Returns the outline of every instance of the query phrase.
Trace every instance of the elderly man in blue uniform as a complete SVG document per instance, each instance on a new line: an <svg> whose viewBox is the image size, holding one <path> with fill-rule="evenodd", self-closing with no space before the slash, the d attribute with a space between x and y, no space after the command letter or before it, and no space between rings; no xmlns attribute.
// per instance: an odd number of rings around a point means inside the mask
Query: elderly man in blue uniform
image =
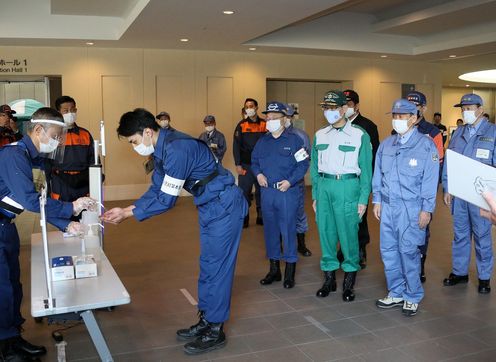
<svg viewBox="0 0 496 362"><path fill-rule="evenodd" d="M298 184L300 191L300 196L298 206L296 225L297 240L298 246L298 252L303 256L307 257L312 255L311 251L306 247L305 234L308 230L308 221L304 206L305 194L305 184L304 179ZM285 128L290 130L297 135L303 140L303 146L308 154L310 154L311 145L309 137L305 131L299 128L293 126L293 117L299 113L291 106L287 104L287 115L285 123Z"/></svg>
<svg viewBox="0 0 496 362"><path fill-rule="evenodd" d="M343 292L342 297L344 301L349 302L355 300L354 287L357 272L360 268L359 261L358 225L366 210L371 189L372 165L372 150L370 138L366 131L348 121L345 115L348 107L346 97L342 91L333 90L327 93L321 105L329 125L317 131L312 149L311 162L312 192L313 206L316 216L322 252L321 268L324 273L325 280L321 288L315 294L320 297L327 297L331 291L336 291L336 280L335 271L341 267L344 271ZM337 258L337 246L339 240L344 259L341 264Z"/></svg>
<svg viewBox="0 0 496 362"><path fill-rule="evenodd" d="M38 172L43 163L41 154L51 154L58 148L60 135L63 131L64 123L61 113L49 108L41 108L33 114L33 119L27 126L27 134L19 141L0 148L0 206L0 361L30 361L35 357L46 353L45 347L32 345L21 337L22 325L24 321L20 310L23 294L20 279L19 251L20 247L19 235L13 220L26 209L32 212L40 212L39 203L40 194L35 188L33 173ZM74 215L78 215L84 208L88 208L93 201L88 198L82 198L72 202L62 202L48 198L46 206L47 221L62 230L78 234L82 229L80 224L69 219Z"/></svg>
<svg viewBox="0 0 496 362"><path fill-rule="evenodd" d="M105 222L118 223L132 216L141 221L170 210L175 204L183 188L194 196L194 202L199 213L200 235L200 273L198 283L199 311L200 321L187 329L177 330L178 340L192 340L183 347L186 354L198 354L222 347L227 343L222 324L229 318L232 284L244 217L247 212L247 205L242 192L235 184L234 176L220 165L205 143L175 130L160 129L151 113L143 109L137 109L122 116L117 131L120 136L126 138L133 146L135 151L142 156L149 156L153 154L155 167L150 188L145 194L132 205L125 208L115 208L108 211L102 216Z"/></svg>
<svg viewBox="0 0 496 362"><path fill-rule="evenodd" d="M373 213L380 222L380 251L385 270L388 292L387 296L376 301L376 307L384 308L402 307L402 311L405 316L412 316L417 313L419 304L425 294L419 276L421 266L420 261L421 253L419 247L425 243L426 228L434 211L439 173L439 156L435 145L429 137L420 133L415 125L417 120L417 110L415 104L405 99L398 99L392 104L392 125L397 134L391 136L382 142L377 153L373 182Z"/></svg>
<svg viewBox="0 0 496 362"><path fill-rule="evenodd" d="M214 154L221 163L227 148L226 141L224 135L216 127L216 118L212 115L208 115L204 118L203 122L205 126L205 130L201 135L200 133L199 139L205 142L210 148Z"/></svg>
<svg viewBox="0 0 496 362"><path fill-rule="evenodd" d="M455 199L449 194L447 169L446 164L443 169L443 179L444 203L452 208L454 239L452 245L452 273L442 282L446 286L451 286L461 283L467 283L470 262L472 238L474 238L476 254L476 263L479 281L478 292L482 294L490 293L490 280L493 269L493 257L491 227L491 222L480 215L480 211L478 207L460 199ZM483 101L481 97L476 94L466 94L455 107L461 107L462 117L465 124L457 128L450 140L448 148L482 163L496 167L496 126L484 118Z"/></svg>
<svg viewBox="0 0 496 362"><path fill-rule="evenodd" d="M309 166L308 159L309 155L305 149L303 141L298 135L285 128L286 106L279 102L272 102L267 104L267 110L263 112L266 116L267 128L269 132L258 141L253 151L251 166L261 188L261 204L264 217L264 233L267 256L269 260L269 272L260 282L263 286L281 280L280 260L286 261L284 280L283 284L284 288L293 288L295 284L295 274L297 258L296 231L296 221L301 191L299 187ZM282 237L283 251L281 254L280 235Z"/></svg>

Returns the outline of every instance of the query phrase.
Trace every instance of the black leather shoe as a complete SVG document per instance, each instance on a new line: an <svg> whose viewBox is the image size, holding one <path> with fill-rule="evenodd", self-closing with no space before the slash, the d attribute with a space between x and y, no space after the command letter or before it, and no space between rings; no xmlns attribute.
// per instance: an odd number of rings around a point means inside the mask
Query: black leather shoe
<svg viewBox="0 0 496 362"><path fill-rule="evenodd" d="M367 259L366 246L364 245L359 247L359 264L361 268L361 269L365 269L367 265Z"/></svg>
<svg viewBox="0 0 496 362"><path fill-rule="evenodd" d="M293 288L295 284L295 275L296 263L290 263L286 262L285 273L283 286L287 289Z"/></svg>
<svg viewBox="0 0 496 362"><path fill-rule="evenodd" d="M256 220L256 224L259 225L264 225L263 220L264 219L260 216L257 216Z"/></svg>
<svg viewBox="0 0 496 362"><path fill-rule="evenodd" d="M184 345L184 352L189 355L195 355L207 352L224 347L227 342L225 335L223 331L223 323L209 323L209 327L206 333L195 340Z"/></svg>
<svg viewBox="0 0 496 362"><path fill-rule="evenodd" d="M248 215L244 218L243 227L244 228L248 228L249 226L249 217Z"/></svg>
<svg viewBox="0 0 496 362"><path fill-rule="evenodd" d="M297 236L298 248L298 252L303 256L308 257L312 255L311 251L306 247L305 238L305 234L303 233L298 233Z"/></svg>
<svg viewBox="0 0 496 362"><path fill-rule="evenodd" d="M490 280L483 280L479 279L478 292L481 294L486 294L490 293L491 290L490 285Z"/></svg>
<svg viewBox="0 0 496 362"><path fill-rule="evenodd" d="M425 272L425 267L426 255L422 254L421 257L421 268L420 279L421 283L425 283L426 279Z"/></svg>
<svg viewBox="0 0 496 362"><path fill-rule="evenodd" d="M443 285L446 286L453 286L460 283L468 283L468 275L460 276L450 273L449 277L443 280Z"/></svg>
<svg viewBox="0 0 496 362"><path fill-rule="evenodd" d="M11 350L5 353L0 353L0 361L3 362L32 362L34 357L30 357L23 353Z"/></svg>
<svg viewBox="0 0 496 362"><path fill-rule="evenodd" d="M270 262L270 266L268 274L261 280L260 279L260 284L265 285L269 285L273 283L275 281L281 281L282 277L280 268L280 264L279 260L270 259L269 262Z"/></svg>
<svg viewBox="0 0 496 362"><path fill-rule="evenodd" d="M199 337L205 333L208 329L208 323L204 317L203 311L198 311L199 320L197 324L193 325L187 329L183 329L177 330L176 335L178 340L185 341L195 339Z"/></svg>
<svg viewBox="0 0 496 362"><path fill-rule="evenodd" d="M324 271L325 280L323 286L317 291L316 296L319 297L326 297L328 296L330 292L335 292L337 288L336 283L335 271Z"/></svg>
<svg viewBox="0 0 496 362"><path fill-rule="evenodd" d="M26 354L27 355L33 357L45 355L47 352L45 347L44 346L40 346L34 345L30 343L24 339L19 334L19 336L12 338L11 343L12 349L17 352Z"/></svg>
<svg viewBox="0 0 496 362"><path fill-rule="evenodd" d="M354 301L355 297L354 290L354 286L357 272L353 272L345 272L343 284L343 296L342 294L343 301L348 302Z"/></svg>

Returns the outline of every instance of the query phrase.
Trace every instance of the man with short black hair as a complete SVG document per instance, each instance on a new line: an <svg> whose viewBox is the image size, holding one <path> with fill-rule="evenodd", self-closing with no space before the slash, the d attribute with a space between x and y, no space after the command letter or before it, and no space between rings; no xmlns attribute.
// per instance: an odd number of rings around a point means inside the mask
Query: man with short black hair
<svg viewBox="0 0 496 362"><path fill-rule="evenodd" d="M77 116L77 112L76 101L71 96L60 96L55 102L56 109L62 114L64 122L67 128L67 134L65 142L65 148L63 159L58 162L51 160L47 166L47 175L50 181L50 185L51 197L63 201L71 202L79 198L89 194L89 166L95 163L94 144L93 138L88 130L76 124Z"/></svg>
<svg viewBox="0 0 496 362"><path fill-rule="evenodd" d="M251 156L254 148L257 142L266 132L266 122L257 115L258 103L254 98L246 98L244 105L245 111L247 118L240 121L235 129L233 141L233 149L234 161L236 166L236 170L238 174L238 185L243 191L249 206L251 206L251 195L253 186L255 186L255 195L257 214L256 224L263 225L263 222L260 199L260 187L251 169ZM249 227L249 215L247 215L244 221L244 228Z"/></svg>
<svg viewBox="0 0 496 362"><path fill-rule="evenodd" d="M0 148L0 216L0 361L32 361L32 357L40 356L46 353L45 347L32 345L21 337L22 324L25 321L21 314L20 308L23 295L20 280L19 249L19 236L13 220L26 209L32 212L40 213L39 201L40 195L34 184L33 174L43 166L40 157L56 154L64 127L62 115L54 109L48 108L41 108L33 114L33 118L27 126L27 135L20 141ZM82 232L81 224L70 220L71 216L76 215L93 204L93 200L89 198L81 198L71 203L58 201L48 198L45 208L48 222L60 229L75 234Z"/></svg>
<svg viewBox="0 0 496 362"><path fill-rule="evenodd" d="M446 126L441 123L442 116L441 113L437 112L433 114L433 124L439 129L442 134L443 142L443 146L445 145L447 138L448 134Z"/></svg>
<svg viewBox="0 0 496 362"><path fill-rule="evenodd" d="M227 343L223 328L224 322L229 318L232 286L243 221L247 211L247 205L241 190L236 186L233 175L218 163L206 144L179 131L159 128L151 113L143 109L136 109L121 116L117 132L120 137L126 138L139 155L147 157L153 155L155 168L152 178L152 184L147 192L132 205L125 208L114 208L106 212L102 218L104 222L119 223L132 216L140 221L165 212L173 208L183 188L192 194L199 214L200 234L200 273L198 283L199 311L200 321L189 328L177 330L177 339L191 341L183 347L186 354L197 354L223 347Z"/></svg>

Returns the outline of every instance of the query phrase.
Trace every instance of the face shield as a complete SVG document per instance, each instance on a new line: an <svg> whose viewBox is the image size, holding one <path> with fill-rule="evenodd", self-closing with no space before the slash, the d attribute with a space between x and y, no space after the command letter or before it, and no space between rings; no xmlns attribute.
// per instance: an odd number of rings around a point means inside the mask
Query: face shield
<svg viewBox="0 0 496 362"><path fill-rule="evenodd" d="M30 121L33 123L39 123L42 127L41 131L38 135L40 144L40 156L52 160L57 163L62 163L64 159L64 155L67 131L67 127L64 122L56 120L36 119Z"/></svg>

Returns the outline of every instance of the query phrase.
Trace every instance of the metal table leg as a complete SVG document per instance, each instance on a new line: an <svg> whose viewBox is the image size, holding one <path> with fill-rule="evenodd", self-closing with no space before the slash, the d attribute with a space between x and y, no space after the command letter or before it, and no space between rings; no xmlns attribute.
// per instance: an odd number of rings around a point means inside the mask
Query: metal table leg
<svg viewBox="0 0 496 362"><path fill-rule="evenodd" d="M112 362L114 361L111 355L103 335L93 314L91 310L79 313L82 317L92 340L101 360L105 362Z"/></svg>

